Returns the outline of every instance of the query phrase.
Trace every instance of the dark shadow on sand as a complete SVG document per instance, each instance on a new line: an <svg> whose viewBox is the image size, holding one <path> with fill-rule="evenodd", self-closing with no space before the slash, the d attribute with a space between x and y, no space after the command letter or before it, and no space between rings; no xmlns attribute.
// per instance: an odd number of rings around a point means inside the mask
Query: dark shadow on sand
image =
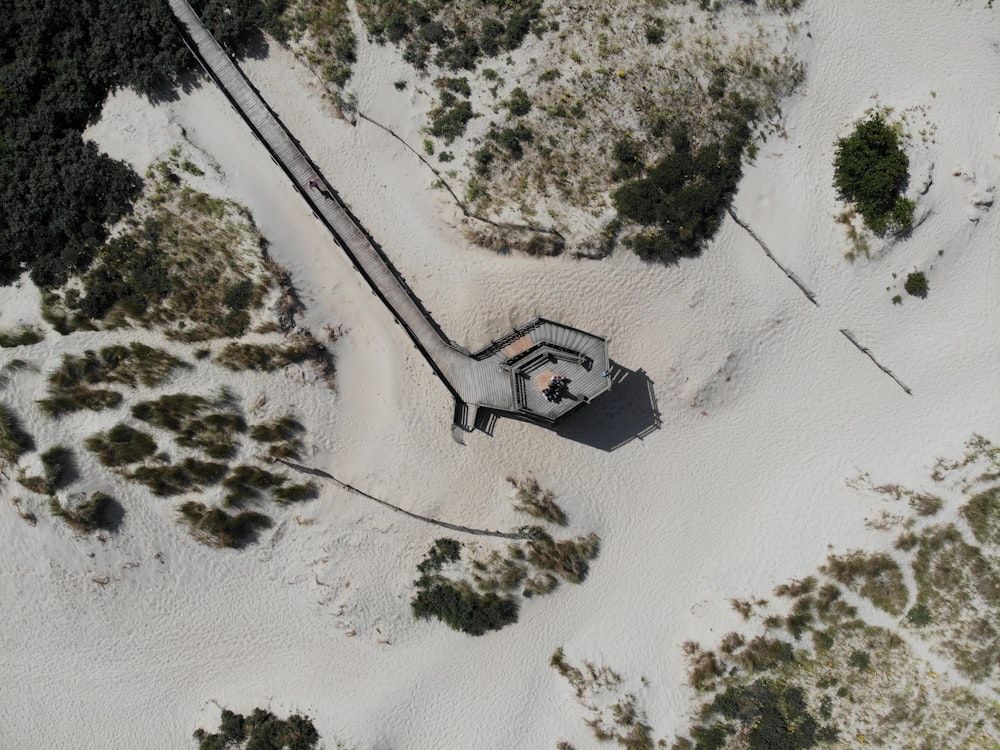
<svg viewBox="0 0 1000 750"><path fill-rule="evenodd" d="M622 447L634 440L641 440L662 426L654 389L654 383L642 369L632 370L611 360L610 366L611 390L577 409L555 424L547 427L560 437L610 452ZM476 427L492 436L498 421L505 418L518 419L516 415L490 412L484 415L483 410L478 416Z"/></svg>

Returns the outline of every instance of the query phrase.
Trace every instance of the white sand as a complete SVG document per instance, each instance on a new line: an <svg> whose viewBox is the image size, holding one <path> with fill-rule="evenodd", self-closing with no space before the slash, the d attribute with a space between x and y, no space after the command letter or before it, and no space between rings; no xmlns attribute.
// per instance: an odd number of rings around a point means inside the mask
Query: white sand
<svg viewBox="0 0 1000 750"><path fill-rule="evenodd" d="M1000 420L1000 303L996 262L999 209L972 206L998 183L1000 77L996 76L997 15L974 4L809 0L800 52L808 68L806 85L784 107L787 138L771 137L742 181L735 209L818 296L819 309L810 304L731 220L702 258L673 268L647 267L623 250L602 263L500 256L464 246L456 212L409 151L379 130L332 119L309 74L280 48L245 69L454 339L474 347L538 313L610 336L613 360L649 375L662 416L662 428L611 453L523 424L501 419L494 436L472 435L464 448L450 438L451 399L225 101L210 84L154 108L125 91L112 98L90 137L140 170L186 136L210 171L203 186L246 204L304 295L308 326L343 325L348 332L337 344L338 394L289 376L239 377L235 385L250 400L265 391L274 410L294 405L312 426L315 465L417 512L488 529L515 526L503 477L531 473L556 492L576 531L597 531L605 545L586 584L525 605L518 625L478 639L410 619L408 602L417 561L439 532L330 488L298 513L316 523L300 526L289 515L273 537L242 553L204 549L172 523L168 502L147 498L84 460L84 488L111 487L129 511L122 530L105 543L75 538L14 483L4 483L0 523L0 706L0 746L180 748L216 706L308 711L323 735L360 748L538 748L566 739L579 748L596 747L568 686L547 664L554 648L612 665L638 695L659 737L685 730L690 702L680 644L689 638L709 642L742 625L727 599L768 595L776 583L811 572L830 550L888 545L887 537L863 525L881 504L847 489L844 480L867 468L878 481L922 482L935 455L955 455L972 432L994 436ZM871 260L844 261L847 244L831 182L833 142L867 107L925 108L937 140L914 149L934 181L918 205L930 214L913 235ZM393 94L377 114L417 145L425 100L390 90L403 69L391 49L362 47L354 86L364 109ZM0 351L0 364L23 356L48 369L61 352L154 335L76 334L67 342L54 333L34 349ZM103 415L27 424L41 446L112 423ZM608 413L631 389L624 383L591 410L594 439L634 423L636 412ZM34 298L0 289L1 324L34 319ZM3 396L27 414L40 394L40 377L17 376ZM847 327L914 391L909 397L837 332ZM930 297L889 302L914 266L928 272ZM213 387L227 378L206 365L171 387ZM15 493L40 512L31 529L8 506Z"/></svg>

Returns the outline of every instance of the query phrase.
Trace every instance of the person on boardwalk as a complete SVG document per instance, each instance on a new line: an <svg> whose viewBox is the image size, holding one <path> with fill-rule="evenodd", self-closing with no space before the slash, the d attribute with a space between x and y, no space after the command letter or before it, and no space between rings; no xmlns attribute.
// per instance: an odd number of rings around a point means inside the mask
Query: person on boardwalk
<svg viewBox="0 0 1000 750"><path fill-rule="evenodd" d="M308 181L308 186L313 189L319 189L319 184L317 179L313 178Z"/></svg>

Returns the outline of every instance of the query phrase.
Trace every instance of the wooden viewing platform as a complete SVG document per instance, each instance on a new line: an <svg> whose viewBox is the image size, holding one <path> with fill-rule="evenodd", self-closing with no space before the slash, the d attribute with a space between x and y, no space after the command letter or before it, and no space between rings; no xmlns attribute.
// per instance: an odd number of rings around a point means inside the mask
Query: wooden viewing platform
<svg viewBox="0 0 1000 750"><path fill-rule="evenodd" d="M386 256L344 204L303 149L208 30L186 0L168 0L186 44L327 229L374 292L379 297L456 400L455 425L467 431L474 430L479 409L510 413L529 420L552 422L611 388L606 339L540 317L491 344L472 356L447 339ZM555 399L547 398L544 393L556 375L564 382Z"/></svg>

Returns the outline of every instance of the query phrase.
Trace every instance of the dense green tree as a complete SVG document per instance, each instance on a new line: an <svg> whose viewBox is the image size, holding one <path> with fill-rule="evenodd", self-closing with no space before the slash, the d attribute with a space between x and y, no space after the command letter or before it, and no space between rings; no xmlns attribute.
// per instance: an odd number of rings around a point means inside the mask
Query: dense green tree
<svg viewBox="0 0 1000 750"><path fill-rule="evenodd" d="M909 159L901 147L898 134L878 113L857 124L853 132L837 142L834 164L834 184L841 199L853 203L869 228L877 234L909 229L912 224L913 203L901 196L908 180Z"/></svg>
<svg viewBox="0 0 1000 750"><path fill-rule="evenodd" d="M140 189L140 179L128 166L101 154L93 144L84 143L79 134L98 112L108 92L127 85L153 97L169 95L179 76L194 63L179 37L168 4L159 0L48 0L42 3L8 2L4 4L5 33L0 38L0 173L5 176L0 188L0 283L9 283L27 269L42 287L59 284L71 273L86 268L106 237L107 227L128 212ZM256 41L261 26L273 27L286 0L195 0L195 8L203 13L206 23L233 52L240 53Z"/></svg>

